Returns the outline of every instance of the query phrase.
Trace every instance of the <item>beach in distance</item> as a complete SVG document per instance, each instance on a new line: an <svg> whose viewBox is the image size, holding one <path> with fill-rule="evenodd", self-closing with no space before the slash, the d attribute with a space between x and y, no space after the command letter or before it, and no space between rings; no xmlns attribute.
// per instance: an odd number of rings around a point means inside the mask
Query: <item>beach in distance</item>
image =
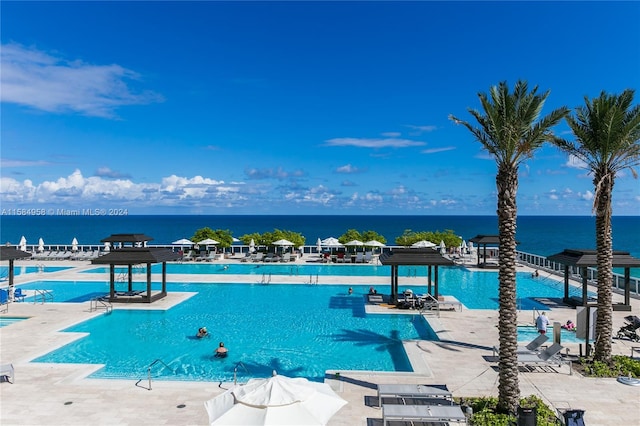
<svg viewBox="0 0 640 426"><path fill-rule="evenodd" d="M408 229L416 232L453 230L456 234L467 240L479 234L498 234L497 216L436 216L336 215L136 215L100 216L88 215L84 216L2 216L0 227L0 241L17 245L23 235L27 240L27 244L37 244L40 237L48 244L70 244L75 237L81 245L100 245L100 240L114 233L143 233L154 238L151 244L168 244L182 238L190 238L199 228L228 229L235 238L250 233L263 233L277 229L298 232L306 238L305 245L315 245L317 238L338 237L349 229L355 229L361 232L372 230L384 236L388 245L395 245L395 239ZM568 248L595 249L595 218L591 216L519 216L517 230L518 250L541 255L550 255ZM640 258L640 216L614 216L612 220L613 246L615 250L627 251Z"/></svg>

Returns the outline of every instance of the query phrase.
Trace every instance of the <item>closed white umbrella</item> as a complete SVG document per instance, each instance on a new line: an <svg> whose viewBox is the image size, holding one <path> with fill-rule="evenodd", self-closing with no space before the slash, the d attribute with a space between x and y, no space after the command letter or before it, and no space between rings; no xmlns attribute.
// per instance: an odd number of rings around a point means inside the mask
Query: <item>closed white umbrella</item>
<svg viewBox="0 0 640 426"><path fill-rule="evenodd" d="M255 252L255 243L254 239L251 239L249 245L249 252L251 253Z"/></svg>
<svg viewBox="0 0 640 426"><path fill-rule="evenodd" d="M322 242L320 238L318 238L316 244L318 253L321 253L322 251Z"/></svg>
<svg viewBox="0 0 640 426"><path fill-rule="evenodd" d="M109 242L105 242L104 244L104 248L103 251L106 252L110 252L110 248L111 246Z"/></svg>
<svg viewBox="0 0 640 426"><path fill-rule="evenodd" d="M442 239L439 245L440 250L441 254L445 254L446 250L446 246L443 240Z"/></svg>
<svg viewBox="0 0 640 426"><path fill-rule="evenodd" d="M39 238L38 247L38 252L40 252L40 253L44 251L44 242L42 238Z"/></svg>
<svg viewBox="0 0 640 426"><path fill-rule="evenodd" d="M78 251L78 240L74 237L72 241L72 251L74 252Z"/></svg>
<svg viewBox="0 0 640 426"><path fill-rule="evenodd" d="M27 252L26 251L26 246L27 242L25 236L22 236L19 243L18 248L19 250Z"/></svg>
<svg viewBox="0 0 640 426"><path fill-rule="evenodd" d="M283 376L275 375L268 379L251 379L244 385L234 387L222 394L204 403L208 413L209 425L325 425L347 402L335 393L328 384L310 381L303 378L290 378Z"/></svg>

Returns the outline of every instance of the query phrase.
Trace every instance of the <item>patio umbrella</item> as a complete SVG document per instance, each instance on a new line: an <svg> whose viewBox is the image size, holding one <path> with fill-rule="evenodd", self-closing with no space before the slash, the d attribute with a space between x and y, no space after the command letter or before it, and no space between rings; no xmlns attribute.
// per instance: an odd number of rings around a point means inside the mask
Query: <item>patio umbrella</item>
<svg viewBox="0 0 640 426"><path fill-rule="evenodd" d="M215 240L208 238L207 239L200 241L196 244L208 246L209 245L215 245L219 244L219 242Z"/></svg>
<svg viewBox="0 0 640 426"><path fill-rule="evenodd" d="M376 240L369 240L371 241L364 242L363 245L369 247L386 247L386 245Z"/></svg>
<svg viewBox="0 0 640 426"><path fill-rule="evenodd" d="M105 242L104 244L104 248L103 251L106 252L110 252L110 244L109 242Z"/></svg>
<svg viewBox="0 0 640 426"><path fill-rule="evenodd" d="M38 247L37 251L40 252L40 253L44 251L44 242L42 238L39 238Z"/></svg>
<svg viewBox="0 0 640 426"><path fill-rule="evenodd" d="M446 250L446 246L443 240L442 239L439 245L440 250L441 254L445 254Z"/></svg>
<svg viewBox="0 0 640 426"><path fill-rule="evenodd" d="M357 240L352 240L344 244L346 246L362 246L365 244L361 241Z"/></svg>
<svg viewBox="0 0 640 426"><path fill-rule="evenodd" d="M249 245L249 252L251 253L255 252L255 244L254 239L251 239Z"/></svg>
<svg viewBox="0 0 640 426"><path fill-rule="evenodd" d="M271 243L274 245L283 247L282 251L284 252L284 247L287 246L292 246L295 244L285 239L281 239Z"/></svg>
<svg viewBox="0 0 640 426"><path fill-rule="evenodd" d="M292 378L276 375L274 371L274 376L267 379L251 379L244 385L234 387L222 394L204 403L209 416L209 425L228 425L232 424L243 425L325 425L347 402L339 396L326 383L311 382L303 378Z"/></svg>
<svg viewBox="0 0 640 426"><path fill-rule="evenodd" d="M340 247L344 246L339 242L339 240L333 237L329 237L321 241L321 245L324 247L328 247L332 248L336 247Z"/></svg>
<svg viewBox="0 0 640 426"><path fill-rule="evenodd" d="M322 242L320 238L318 238L317 241L316 246L318 253L321 253L322 251Z"/></svg>
<svg viewBox="0 0 640 426"><path fill-rule="evenodd" d="M72 244L72 251L74 252L78 251L78 240L74 237L71 244Z"/></svg>
<svg viewBox="0 0 640 426"><path fill-rule="evenodd" d="M437 247L435 246L437 245L432 242L425 240L420 240L410 246L413 248L430 248Z"/></svg>
<svg viewBox="0 0 640 426"><path fill-rule="evenodd" d="M27 242L25 237L23 236L22 236L19 243L18 248L18 250L25 251L25 252L27 251L26 246Z"/></svg>
<svg viewBox="0 0 640 426"><path fill-rule="evenodd" d="M179 245L181 246L194 245L194 242L191 241L185 238L172 242L172 245Z"/></svg>

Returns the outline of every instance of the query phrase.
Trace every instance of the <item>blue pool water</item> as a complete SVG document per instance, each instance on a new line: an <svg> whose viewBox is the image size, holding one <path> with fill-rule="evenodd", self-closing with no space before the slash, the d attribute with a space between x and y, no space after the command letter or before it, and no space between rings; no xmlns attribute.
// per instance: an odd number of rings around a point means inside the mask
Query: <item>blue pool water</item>
<svg viewBox="0 0 640 426"><path fill-rule="evenodd" d="M145 379L148 366L158 359L163 360L152 371L152 377L164 380L181 380L204 381L232 380L235 367L239 379L269 375L273 369L284 375L305 377L315 380L323 380L326 369L392 371L413 371L400 341L408 339L438 340L423 317L415 315L366 315L364 309L364 293L367 289L348 295L346 286L320 285L170 284L170 291L198 292L193 297L167 311L116 310L65 330L71 332L87 332L88 336L35 360L36 362L77 363L98 363L107 365L91 377ZM222 340L229 349L229 356L224 359L213 358L213 351ZM211 338L196 339L194 335L200 326L207 326Z"/></svg>
<svg viewBox="0 0 640 426"><path fill-rule="evenodd" d="M0 317L0 327L4 327L24 320L28 319L28 317L10 317L2 316L4 317Z"/></svg>
<svg viewBox="0 0 640 426"><path fill-rule="evenodd" d="M439 268L439 293L454 296L469 309L498 309L498 272L471 271L461 268ZM100 282L86 282L82 281L72 282L38 281L21 285L25 289L40 289L53 290L55 302L84 302L109 291L108 274L104 268L97 268L103 270L105 280ZM563 284L548 278L533 278L527 273L517 273L517 298L518 308L522 310L547 309L545 305L534 299L538 298L563 298ZM425 293L427 289L425 276L418 275L420 269L427 268L413 268L417 274L400 274L401 291L406 288L410 288L416 293ZM147 280L144 273L134 273L134 289L146 289L146 283L137 281ZM308 278L306 269L314 266L300 266L300 270L306 273L300 275L301 284ZM127 291L127 283L118 283L115 289L119 291ZM379 292L383 293L387 292L386 285L378 286ZM570 295L580 295L579 289L574 288ZM169 283L167 288L171 292L177 284ZM153 283L152 289L160 289L160 283ZM369 266L364 269L380 269L380 267L373 267ZM198 267L201 265L176 265ZM256 282L255 278L247 280L251 282ZM343 284L348 285L348 279ZM286 268L279 271L286 272Z"/></svg>
<svg viewBox="0 0 640 426"><path fill-rule="evenodd" d="M14 266L14 276L25 274L35 273L44 272L42 273L56 272L64 270L71 269L71 267L55 266L45 266L41 267L35 266ZM0 266L0 277L8 277L8 266Z"/></svg>
<svg viewBox="0 0 640 426"><path fill-rule="evenodd" d="M536 338L538 334L536 327L530 326L518 326L518 342L530 342ZM561 342L578 343L585 343L585 341L576 337L576 333L574 332L563 329L561 329ZM550 338L551 342L553 338L553 327L548 327L546 335Z"/></svg>

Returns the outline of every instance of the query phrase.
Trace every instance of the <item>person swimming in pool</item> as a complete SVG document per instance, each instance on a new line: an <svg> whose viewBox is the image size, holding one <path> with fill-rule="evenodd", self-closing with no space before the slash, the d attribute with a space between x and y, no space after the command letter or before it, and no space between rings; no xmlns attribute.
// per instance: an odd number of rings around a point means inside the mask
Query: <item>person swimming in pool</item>
<svg viewBox="0 0 640 426"><path fill-rule="evenodd" d="M206 327L200 327L196 335L196 337L201 338L208 336L208 332Z"/></svg>
<svg viewBox="0 0 640 426"><path fill-rule="evenodd" d="M219 358L223 358L227 356L228 354L228 349L225 347L223 342L221 342L220 341L219 346L215 351L215 357Z"/></svg>

